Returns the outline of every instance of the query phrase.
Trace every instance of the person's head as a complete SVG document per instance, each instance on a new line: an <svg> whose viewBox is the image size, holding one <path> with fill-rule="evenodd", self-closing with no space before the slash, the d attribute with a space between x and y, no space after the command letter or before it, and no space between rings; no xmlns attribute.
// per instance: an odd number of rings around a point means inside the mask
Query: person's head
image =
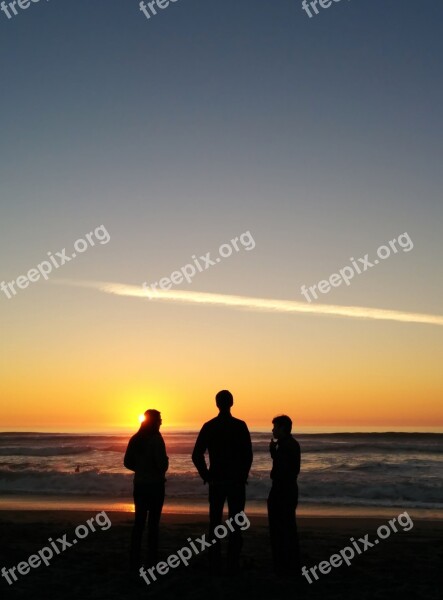
<svg viewBox="0 0 443 600"><path fill-rule="evenodd" d="M216 395L216 404L220 411L221 412L229 412L231 407L233 406L233 397L231 393L227 390L221 390Z"/></svg>
<svg viewBox="0 0 443 600"><path fill-rule="evenodd" d="M274 418L272 422L273 426L272 433L275 439L280 439L287 436L291 434L292 428L292 420L286 415L282 415Z"/></svg>
<svg viewBox="0 0 443 600"><path fill-rule="evenodd" d="M154 409L148 409L144 414L145 418L140 427L140 431L147 433L158 433L160 429L161 423L162 425L161 413Z"/></svg>

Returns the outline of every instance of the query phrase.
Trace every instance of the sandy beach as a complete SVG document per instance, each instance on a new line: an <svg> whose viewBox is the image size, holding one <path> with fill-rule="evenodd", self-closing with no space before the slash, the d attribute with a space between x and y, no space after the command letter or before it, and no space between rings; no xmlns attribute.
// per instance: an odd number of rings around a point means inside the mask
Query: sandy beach
<svg viewBox="0 0 443 600"><path fill-rule="evenodd" d="M342 565L309 584L305 578L297 589L292 580L277 578L270 568L270 551L266 517L250 516L251 527L244 532L243 572L235 576L211 576L207 569L207 556L203 553L191 559L188 567L181 566L160 577L149 586L140 578L130 575L127 566L127 549L132 523L132 513L108 512L112 525L109 529L96 531L52 559L49 566L39 566L10 586L3 577L0 581L3 598L22 598L110 600L114 598L177 598L195 600L206 598L223 599L244 598L249 595L270 600L289 597L322 598L364 598L387 599L399 594L407 598L431 599L440 597L438 585L442 554L443 521L414 520L414 527L408 531L401 530L352 559L351 566ZM27 559L48 544L48 538L57 539L67 533L67 539L73 539L76 526L85 523L94 513L79 511L0 511L0 529L1 543L0 566L9 568ZM376 537L377 528L387 520L380 518L339 518L303 517L298 520L303 561L308 568L320 563L350 544L349 538L357 539L367 534L371 540ZM195 539L208 531L205 515L165 514L162 518L161 561L187 544L187 537Z"/></svg>

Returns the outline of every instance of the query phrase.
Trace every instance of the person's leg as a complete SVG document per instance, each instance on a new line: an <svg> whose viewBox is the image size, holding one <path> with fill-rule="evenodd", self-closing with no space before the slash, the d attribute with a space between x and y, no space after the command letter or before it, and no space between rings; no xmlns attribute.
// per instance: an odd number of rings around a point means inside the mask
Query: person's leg
<svg viewBox="0 0 443 600"><path fill-rule="evenodd" d="M143 533L146 521L148 508L146 491L143 485L138 484L134 484L134 490L133 494L135 507L135 515L131 538L130 557L131 567L138 568L141 564L141 549Z"/></svg>
<svg viewBox="0 0 443 600"><path fill-rule="evenodd" d="M235 530L229 533L228 547L228 568L234 570L238 568L239 564L239 560L243 543L242 531L237 524L234 519L236 515L244 511L246 498L245 493L245 485L240 483L236 483L229 486L227 497L228 503L229 518L234 520L230 521L234 529Z"/></svg>
<svg viewBox="0 0 443 600"><path fill-rule="evenodd" d="M293 538L292 542L293 546L293 563L297 574L300 575L301 569L300 545L299 540L297 522L297 517L296 512L298 504L298 487L296 484L294 491L293 501L292 506L292 510L291 514L293 518L292 524Z"/></svg>
<svg viewBox="0 0 443 600"><path fill-rule="evenodd" d="M279 560L281 571L287 574L294 572L295 546L295 507L289 492L286 496L281 499L279 519L280 542L281 546L280 560Z"/></svg>
<svg viewBox="0 0 443 600"><path fill-rule="evenodd" d="M275 571L278 571L280 567L280 557L281 539L280 541L279 504L278 493L273 485L270 491L267 502L268 514L268 520L270 536L273 565Z"/></svg>
<svg viewBox="0 0 443 600"><path fill-rule="evenodd" d="M148 524L148 546L147 557L148 565L152 566L158 562L159 529L159 525L165 496L165 486L163 482L158 484L151 484L149 488L148 507L149 511Z"/></svg>
<svg viewBox="0 0 443 600"><path fill-rule="evenodd" d="M298 499L297 487L289 486L283 489L277 490L275 506L275 516L274 520L275 528L275 545L276 565L277 571L287 574L297 574L300 570L300 564L298 540L296 520L296 510Z"/></svg>
<svg viewBox="0 0 443 600"><path fill-rule="evenodd" d="M217 526L221 524L223 515L223 509L226 496L226 486L221 483L214 482L209 484L209 514L210 518L209 531L209 543L216 539L216 543L209 548L209 558L211 565L214 569L218 569L220 565L221 553L221 546L215 535L214 531Z"/></svg>

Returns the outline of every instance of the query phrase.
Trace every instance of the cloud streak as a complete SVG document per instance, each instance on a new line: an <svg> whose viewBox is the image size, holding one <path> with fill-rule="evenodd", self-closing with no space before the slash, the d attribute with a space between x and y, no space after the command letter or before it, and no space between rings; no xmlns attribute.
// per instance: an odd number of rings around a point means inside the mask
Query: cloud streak
<svg viewBox="0 0 443 600"><path fill-rule="evenodd" d="M161 291L145 290L140 286L107 282L60 280L52 280L53 284L93 289L108 294L145 299L151 302L182 303L244 309L252 311L263 311L281 313L295 313L361 319L382 320L443 326L443 316L355 306L348 306L317 304L310 304L298 301L260 298L232 295L178 290Z"/></svg>

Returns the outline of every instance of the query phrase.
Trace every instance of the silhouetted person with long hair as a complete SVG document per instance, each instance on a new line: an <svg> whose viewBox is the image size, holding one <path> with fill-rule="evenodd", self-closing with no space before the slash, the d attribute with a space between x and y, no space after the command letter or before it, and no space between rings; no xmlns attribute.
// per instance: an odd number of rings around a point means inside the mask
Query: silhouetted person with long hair
<svg viewBox="0 0 443 600"><path fill-rule="evenodd" d="M296 519L296 510L298 502L298 489L297 478L300 471L301 453L299 443L291 436L292 422L288 416L283 415L274 418L272 422L274 426L272 431L273 439L270 444L270 452L273 462L271 474L272 484L267 503L270 534L274 569L277 574L284 575L300 575L300 565L299 546Z"/></svg>
<svg viewBox="0 0 443 600"><path fill-rule="evenodd" d="M162 422L160 412L150 408L144 413L145 419L141 424L139 431L130 439L124 459L124 466L128 469L135 472L133 493L135 506L135 519L131 539L130 561L132 569L137 569L142 565L141 554L142 539L147 517L149 511L148 526L148 549L147 556L148 566L151 566L157 562L158 558L159 524L165 496L165 476L169 462L163 438L159 431Z"/></svg>
<svg viewBox="0 0 443 600"><path fill-rule="evenodd" d="M209 484L210 524L210 532L209 541L215 540L214 529L222 523L224 503L227 499L230 520L245 509L245 487L253 458L250 434L245 422L233 417L230 412L233 404L233 396L228 390L222 390L216 394L216 404L219 410L219 415L204 424L198 436L192 456L192 460L204 482ZM231 522L233 531L230 531L228 543L228 568L232 573L239 568L239 560L242 544L242 532L233 520ZM218 542L210 548L211 567L216 572L220 567L220 543ZM209 469L206 463L205 456L207 450L209 455Z"/></svg>

